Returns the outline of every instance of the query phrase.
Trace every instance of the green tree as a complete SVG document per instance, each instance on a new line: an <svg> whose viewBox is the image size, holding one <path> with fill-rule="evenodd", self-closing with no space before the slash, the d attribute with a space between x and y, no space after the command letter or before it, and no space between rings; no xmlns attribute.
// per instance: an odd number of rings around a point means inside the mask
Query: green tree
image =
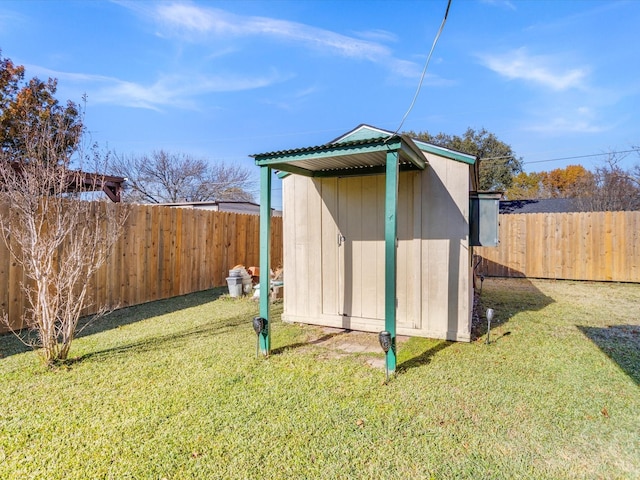
<svg viewBox="0 0 640 480"><path fill-rule="evenodd" d="M25 70L23 66L14 64L9 58L2 58L0 49L0 150L10 158L19 158L23 161L28 161L24 154L28 149L31 155L50 156L52 145L51 141L55 140L55 147L59 154L55 161L61 161L77 147L83 130L81 111L78 105L70 101L63 105L55 98L58 80L50 78L45 82L35 77L25 82ZM48 145L33 145L32 139L34 132L44 132L48 133Z"/></svg>
<svg viewBox="0 0 640 480"><path fill-rule="evenodd" d="M531 199L542 198L542 180L544 176L543 173L531 172L532 173L521 172L514 176L511 185L505 192L505 196L509 200Z"/></svg>
<svg viewBox="0 0 640 480"><path fill-rule="evenodd" d="M439 133L435 136L427 132L404 132L411 137L478 157L480 161L480 191L505 191L511 186L514 176L522 171L522 159L517 157L509 145L498 139L496 135L483 128L477 131L469 127L462 136Z"/></svg>

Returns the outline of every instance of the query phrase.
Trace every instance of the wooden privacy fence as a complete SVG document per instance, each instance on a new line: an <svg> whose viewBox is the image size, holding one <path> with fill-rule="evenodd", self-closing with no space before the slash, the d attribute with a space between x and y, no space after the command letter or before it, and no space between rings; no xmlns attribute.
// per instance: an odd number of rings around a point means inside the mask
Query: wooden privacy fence
<svg viewBox="0 0 640 480"><path fill-rule="evenodd" d="M128 306L190 293L225 285L229 269L238 264L249 266L259 265L259 216L253 215L159 206L136 205L122 208L131 208L123 233L106 264L90 281L95 305L106 305L112 308ZM25 280L21 269L10 256L4 241L0 241L0 315L7 314L11 327L20 328L21 316L28 303L19 285ZM282 217L273 217L271 233L271 261L274 268L282 264ZM7 331L6 325L1 324L0 332ZM87 309L86 314L94 313L95 309Z"/></svg>
<svg viewBox="0 0 640 480"><path fill-rule="evenodd" d="M640 282L640 211L626 212L539 213L535 214L508 214L499 216L500 227L499 236L501 244L497 247L476 247L473 252L483 258L478 272L488 276L496 276L605 281Z"/></svg>

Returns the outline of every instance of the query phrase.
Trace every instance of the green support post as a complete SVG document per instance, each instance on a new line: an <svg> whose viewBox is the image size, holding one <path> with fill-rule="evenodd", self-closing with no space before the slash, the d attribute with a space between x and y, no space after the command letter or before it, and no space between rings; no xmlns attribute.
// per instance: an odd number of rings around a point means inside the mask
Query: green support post
<svg viewBox="0 0 640 480"><path fill-rule="evenodd" d="M263 166L260 173L260 271L260 291L259 306L260 316L265 319L265 327L259 336L259 344L262 355L269 356L271 345L270 299L270 254L271 232L271 167Z"/></svg>
<svg viewBox="0 0 640 480"><path fill-rule="evenodd" d="M387 367L389 374L393 375L396 370L397 359L396 344L396 312L397 302L396 298L397 268L397 216L399 169L399 155L397 151L388 151L386 157L385 204L385 330L391 334L391 347L386 356Z"/></svg>

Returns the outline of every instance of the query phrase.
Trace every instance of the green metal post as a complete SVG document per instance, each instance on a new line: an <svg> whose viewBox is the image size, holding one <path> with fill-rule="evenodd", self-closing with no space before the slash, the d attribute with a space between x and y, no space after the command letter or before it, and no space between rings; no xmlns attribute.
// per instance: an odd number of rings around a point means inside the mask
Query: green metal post
<svg viewBox="0 0 640 480"><path fill-rule="evenodd" d="M389 374L394 374L396 370L397 359L396 344L396 316L397 296L396 292L397 274L397 239L397 216L399 169L399 155L397 151L388 151L386 158L385 213L385 329L391 334L391 347L386 356L386 362Z"/></svg>
<svg viewBox="0 0 640 480"><path fill-rule="evenodd" d="M270 305L270 254L271 232L271 167L262 166L260 176L260 245L260 297L259 301L260 309L260 316L265 319L265 327L259 336L259 343L261 352L266 356L270 354L271 338Z"/></svg>

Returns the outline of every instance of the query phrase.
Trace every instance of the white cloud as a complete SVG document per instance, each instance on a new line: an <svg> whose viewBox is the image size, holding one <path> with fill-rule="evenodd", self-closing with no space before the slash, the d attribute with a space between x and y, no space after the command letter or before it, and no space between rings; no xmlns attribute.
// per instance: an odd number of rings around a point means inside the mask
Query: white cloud
<svg viewBox="0 0 640 480"><path fill-rule="evenodd" d="M391 32L384 30L378 29L374 29L376 30L360 31L354 32L355 35L361 38L371 41L394 42L398 41L397 35Z"/></svg>
<svg viewBox="0 0 640 480"><path fill-rule="evenodd" d="M600 133L611 129L610 127L595 125L585 120L563 117L556 117L554 118L549 118L547 122L529 126L526 130L542 133L549 134L561 135L569 133Z"/></svg>
<svg viewBox="0 0 640 480"><path fill-rule="evenodd" d="M29 18L22 14L8 10L4 9L5 6L3 4L3 11L0 11L0 28L5 34L8 33L15 32L16 34L21 33L26 30L29 26Z"/></svg>
<svg viewBox="0 0 640 480"><path fill-rule="evenodd" d="M515 5L512 1L508 0L480 0L482 1L480 2L488 5L501 7L506 8L510 10L516 10L516 6Z"/></svg>
<svg viewBox="0 0 640 480"><path fill-rule="evenodd" d="M422 66L413 61L397 58L385 43L397 40L393 34L380 30L360 32L351 36L297 22L259 16L241 16L206 4L202 6L194 3L177 1L160 3L113 0L118 4L152 22L159 36L163 38L172 38L195 45L206 52L198 58L210 60L233 53L238 58L240 49L246 47L243 42L234 42L239 39L259 40L274 40L286 45L310 49L326 55L364 61L379 65L392 72L395 76L407 79L414 79L420 77ZM112 78L93 78L99 85L90 93L93 101L106 102L142 108L158 109L169 105L184 108L195 108L197 95L213 92L224 92L259 88L291 78L273 73L253 76L233 75L220 76L192 75L186 73L181 76L165 76L146 83L138 83ZM436 75L428 75L426 81L430 85L450 85ZM191 65L188 70L193 71L197 66ZM184 45L180 45L180 50L184 52Z"/></svg>
<svg viewBox="0 0 640 480"><path fill-rule="evenodd" d="M549 112L548 117L535 123L525 128L525 130L554 135L559 135L575 133L586 134L600 133L615 128L611 125L605 125L599 124L596 112L591 107L585 106L581 106L571 110L565 110L561 112Z"/></svg>
<svg viewBox="0 0 640 480"><path fill-rule="evenodd" d="M296 98L304 98L314 94L320 90L318 86L311 86L297 91L293 93L293 97Z"/></svg>
<svg viewBox="0 0 640 480"><path fill-rule="evenodd" d="M155 21L166 30L162 35L173 34L187 41L200 42L208 42L211 36L222 37L267 37L285 41L291 44L301 45L328 54L367 61L387 66L396 74L407 77L417 77L420 73L420 66L412 62L394 57L392 50L381 42L397 40L394 35L386 31L378 30L357 33L361 39L301 23L259 16L241 16L215 8L198 6L191 3L176 3L160 4L153 10L148 9L143 12L139 5L125 3L124 5L139 12Z"/></svg>
<svg viewBox="0 0 640 480"><path fill-rule="evenodd" d="M53 77L75 83L86 92L91 103L101 103L156 110L169 106L190 109L196 109L198 104L196 98L201 95L215 93L240 91L261 88L282 81L287 78L274 71L263 76L217 75L178 75L162 76L151 84L143 84L106 76L78 73L56 71L37 66L29 65L29 70L37 74Z"/></svg>
<svg viewBox="0 0 640 480"><path fill-rule="evenodd" d="M165 25L186 34L197 33L209 33L215 35L251 36L260 35L300 42L307 45L325 49L347 57L357 57L373 60L389 57L391 52L387 47L376 42L358 39L330 31L295 22L256 16L245 17L214 8L199 7L191 4L176 3L158 5L155 13L156 19Z"/></svg>
<svg viewBox="0 0 640 480"><path fill-rule="evenodd" d="M560 59L542 55L530 55L524 47L501 55L480 55L481 61L489 69L510 80L522 80L554 90L559 91L571 89L585 89L585 82L588 72L588 68L567 68L560 65Z"/></svg>
<svg viewBox="0 0 640 480"><path fill-rule="evenodd" d="M39 66L38 65L26 64L25 69L36 76L41 77L48 77L67 80L74 82L91 82L110 81L114 80L112 77L90 74L67 72L58 71Z"/></svg>
<svg viewBox="0 0 640 480"><path fill-rule="evenodd" d="M323 89L317 85L313 85L293 91L292 91L276 97L270 96L259 101L263 104L273 106L281 110L288 111L294 111L299 109L306 104L308 98L313 96Z"/></svg>
<svg viewBox="0 0 640 480"><path fill-rule="evenodd" d="M206 12L194 6L186 4L162 4L157 6L157 13L160 18L168 22L191 31L202 32L208 31L216 27L215 18Z"/></svg>

